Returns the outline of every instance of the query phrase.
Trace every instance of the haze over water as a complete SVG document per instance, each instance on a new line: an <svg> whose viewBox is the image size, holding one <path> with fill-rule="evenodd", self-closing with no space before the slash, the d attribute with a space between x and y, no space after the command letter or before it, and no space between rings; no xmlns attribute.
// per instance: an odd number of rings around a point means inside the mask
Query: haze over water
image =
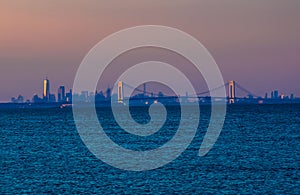
<svg viewBox="0 0 300 195"><path fill-rule="evenodd" d="M52 81L51 92L55 93L60 85L65 85L69 90L72 86L76 71L85 54L98 42L110 34L122 29L138 25L153 24L174 27L189 33L200 41L211 53L219 66L225 81L236 80L248 89L263 97L265 93L276 89L286 95L293 93L299 97L300 93L299 83L300 61L299 53L300 49L299 1L287 0L289 1L271 0L261 1L257 0L249 2L236 0L230 1L175 1L169 2L153 1L149 2L133 0L122 3L115 1L106 2L100 1L79 1L75 0L30 2L11 0L2 0L0 8L0 95L0 101L9 101L11 97L21 94L30 100L34 93L42 94L42 80L47 77ZM205 87L205 83L199 83L199 89ZM107 80L104 86L108 86L111 81Z"/></svg>

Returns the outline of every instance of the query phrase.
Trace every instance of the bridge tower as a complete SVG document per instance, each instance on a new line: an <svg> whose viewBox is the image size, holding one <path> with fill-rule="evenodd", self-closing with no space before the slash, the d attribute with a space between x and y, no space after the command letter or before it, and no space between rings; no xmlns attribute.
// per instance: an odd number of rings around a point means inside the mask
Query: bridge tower
<svg viewBox="0 0 300 195"><path fill-rule="evenodd" d="M120 81L118 83L118 103L123 103L124 94L123 91L123 83L124 82Z"/></svg>
<svg viewBox="0 0 300 195"><path fill-rule="evenodd" d="M233 104L235 101L235 81L232 80L230 81L229 82L228 94L229 98L229 104Z"/></svg>

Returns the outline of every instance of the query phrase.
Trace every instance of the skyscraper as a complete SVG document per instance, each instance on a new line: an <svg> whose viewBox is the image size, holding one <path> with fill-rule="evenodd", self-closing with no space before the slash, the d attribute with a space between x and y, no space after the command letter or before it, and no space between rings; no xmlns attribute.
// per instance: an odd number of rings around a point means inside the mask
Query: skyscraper
<svg viewBox="0 0 300 195"><path fill-rule="evenodd" d="M279 98L279 94L278 90L275 90L274 93L274 98L277 99Z"/></svg>
<svg viewBox="0 0 300 195"><path fill-rule="evenodd" d="M109 101L111 97L111 89L108 87L106 91L106 97Z"/></svg>
<svg viewBox="0 0 300 195"><path fill-rule="evenodd" d="M64 86L60 86L58 89L58 97L57 95L58 99L58 102L62 102L66 101L65 88Z"/></svg>
<svg viewBox="0 0 300 195"><path fill-rule="evenodd" d="M44 79L43 86L43 98L45 101L49 101L50 95L50 83L48 79Z"/></svg>
<svg viewBox="0 0 300 195"><path fill-rule="evenodd" d="M71 90L67 93L66 94L66 102L71 103L72 101L72 89L69 89Z"/></svg>

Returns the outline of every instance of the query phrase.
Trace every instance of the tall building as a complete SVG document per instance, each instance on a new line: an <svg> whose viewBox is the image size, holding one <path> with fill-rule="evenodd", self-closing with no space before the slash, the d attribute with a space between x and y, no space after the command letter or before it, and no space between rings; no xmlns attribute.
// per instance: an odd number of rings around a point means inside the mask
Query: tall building
<svg viewBox="0 0 300 195"><path fill-rule="evenodd" d="M271 92L271 98L274 99L278 99L279 98L279 94L278 90L275 90Z"/></svg>
<svg viewBox="0 0 300 195"><path fill-rule="evenodd" d="M18 104L19 103L23 103L24 101L24 97L21 95L19 95L17 99Z"/></svg>
<svg viewBox="0 0 300 195"><path fill-rule="evenodd" d="M66 99L65 91L65 87L64 86L60 86L58 89L58 97L57 95L58 99L58 102L64 102Z"/></svg>
<svg viewBox="0 0 300 195"><path fill-rule="evenodd" d="M50 83L48 79L44 79L43 86L43 98L45 101L49 101L50 97Z"/></svg>
<svg viewBox="0 0 300 195"><path fill-rule="evenodd" d="M274 98L277 99L279 98L279 95L278 90L275 90L274 93Z"/></svg>
<svg viewBox="0 0 300 195"><path fill-rule="evenodd" d="M111 89L108 87L106 91L106 97L109 101L111 98Z"/></svg>
<svg viewBox="0 0 300 195"><path fill-rule="evenodd" d="M51 94L50 93L48 102L56 102L56 99L55 94Z"/></svg>
<svg viewBox="0 0 300 195"><path fill-rule="evenodd" d="M36 94L35 93L32 99L32 102L35 103L40 103L44 101Z"/></svg>
<svg viewBox="0 0 300 195"><path fill-rule="evenodd" d="M274 99L274 92L272 90L271 95L271 99Z"/></svg>
<svg viewBox="0 0 300 195"><path fill-rule="evenodd" d="M72 101L72 89L69 89L71 90L67 93L66 94L66 102L71 103Z"/></svg>

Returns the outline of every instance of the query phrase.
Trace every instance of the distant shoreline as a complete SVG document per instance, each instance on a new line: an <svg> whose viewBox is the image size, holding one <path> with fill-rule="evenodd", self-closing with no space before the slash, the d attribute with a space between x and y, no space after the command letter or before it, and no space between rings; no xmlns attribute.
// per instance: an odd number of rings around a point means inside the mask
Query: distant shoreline
<svg viewBox="0 0 300 195"><path fill-rule="evenodd" d="M72 108L73 105L68 103L62 103L55 102L51 103L0 103L0 109L27 109L36 108L40 109L55 108L62 108L60 109L68 108ZM230 106L241 105L289 105L300 104L299 100L295 101L291 101L273 102L260 103L254 102L243 102L231 104L226 104ZM96 103L95 106L98 108L103 107L111 107L111 105L106 102L104 103ZM148 106L150 105L140 104L132 104L129 106L139 107L143 107ZM184 103L181 105L186 106L192 106L197 104L195 102L191 102L189 103ZM83 103L81 107L88 107L92 105L93 107L94 105L94 104L87 103ZM208 103L203 103L199 102L200 107L201 106L209 106L212 104ZM178 104L168 104L167 102L166 106L178 106ZM121 104L115 104L115 106L124 106Z"/></svg>

